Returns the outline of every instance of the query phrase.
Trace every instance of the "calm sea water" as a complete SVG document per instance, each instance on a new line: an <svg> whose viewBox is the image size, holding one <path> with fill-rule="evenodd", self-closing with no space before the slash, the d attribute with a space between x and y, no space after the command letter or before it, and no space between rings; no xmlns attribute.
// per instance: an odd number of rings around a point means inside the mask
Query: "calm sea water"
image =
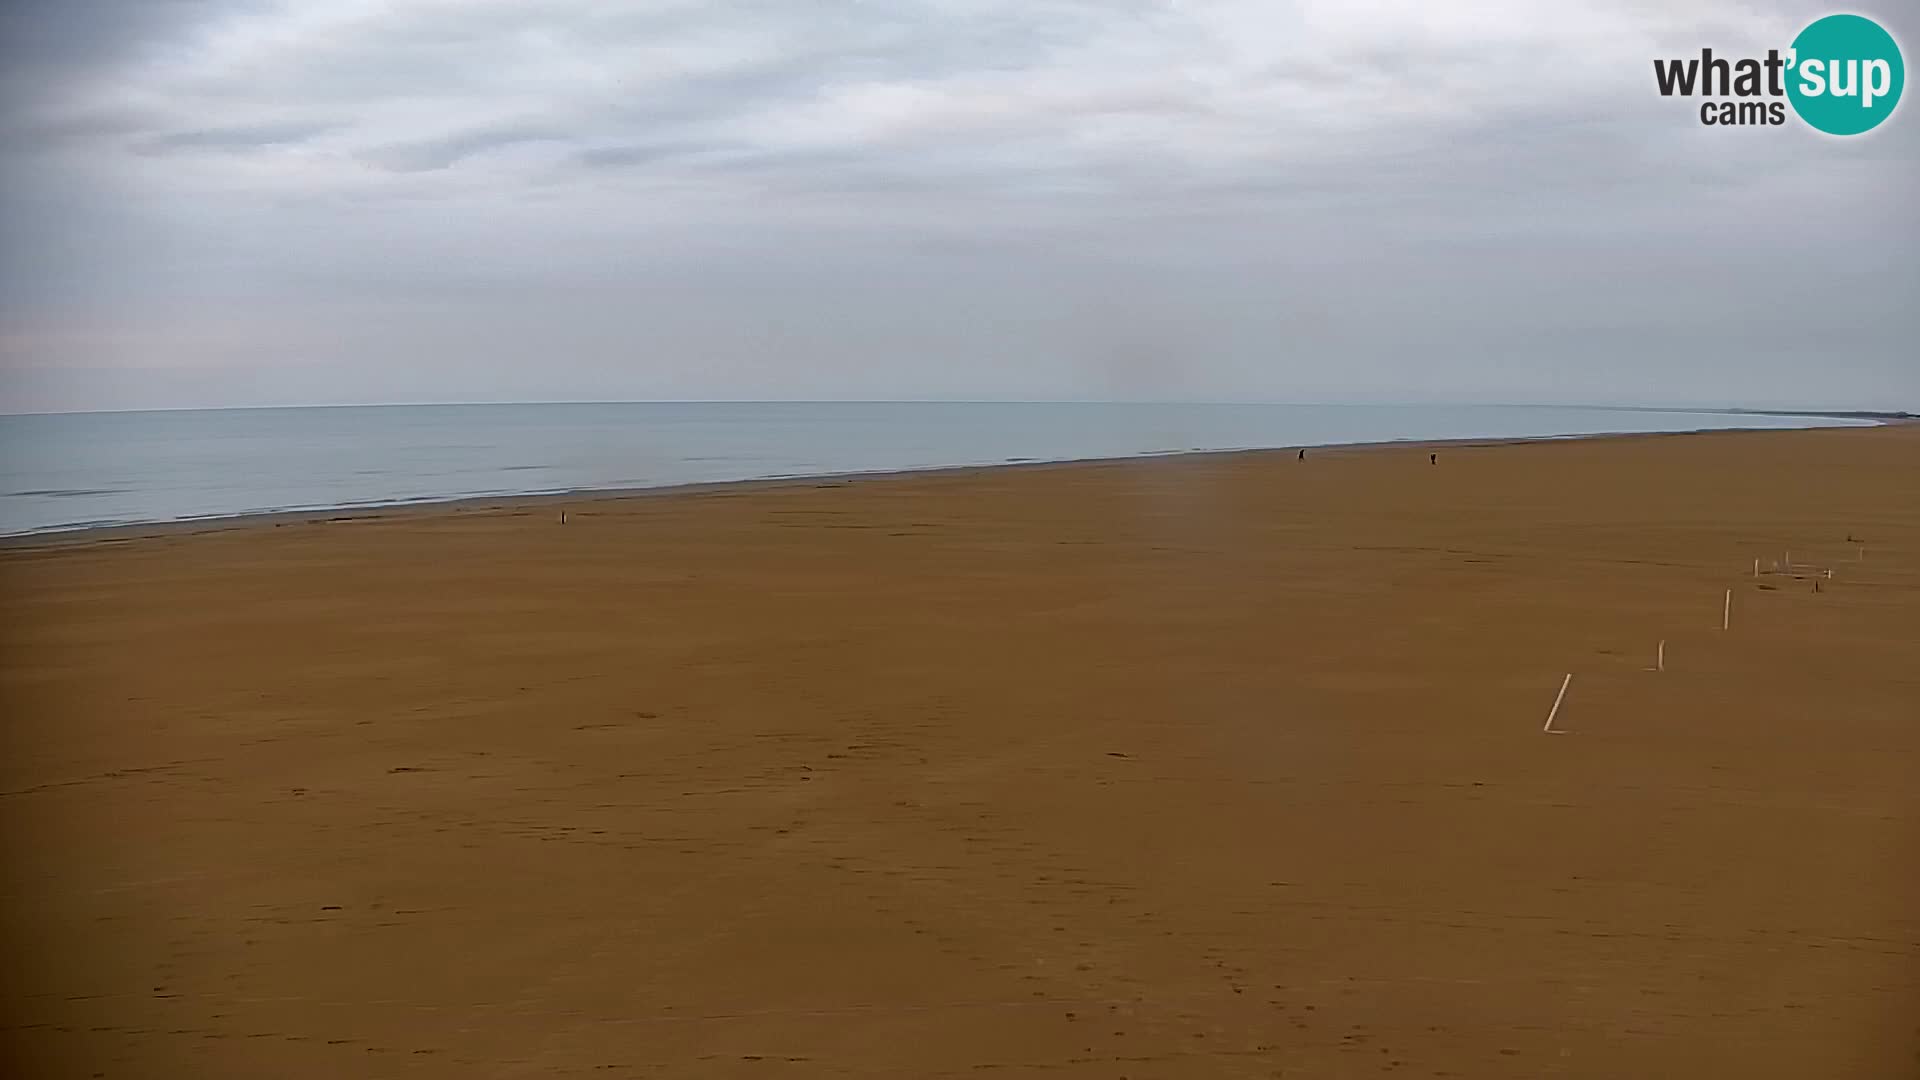
<svg viewBox="0 0 1920 1080"><path fill-rule="evenodd" d="M879 470L1412 439L1553 436L1612 432L1838 425L1848 421L1768 416L1517 407L923 403L631 403L347 407L0 416L0 535L104 525L184 520L268 511L380 505L467 497L634 487Z"/></svg>

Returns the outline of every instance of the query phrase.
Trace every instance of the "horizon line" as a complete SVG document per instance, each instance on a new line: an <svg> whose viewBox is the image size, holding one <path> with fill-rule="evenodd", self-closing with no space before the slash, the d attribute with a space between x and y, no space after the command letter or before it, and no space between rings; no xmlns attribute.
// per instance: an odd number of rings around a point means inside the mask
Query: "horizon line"
<svg viewBox="0 0 1920 1080"><path fill-rule="evenodd" d="M1910 410L1887 407L1839 406L1665 405L1586 402L1345 400L1291 401L1268 399L1253 400L1108 398L684 398L610 399L561 399L336 402L285 404L84 408L13 411L0 410L0 418L336 409L637 405L1113 405L1228 407L1434 408L1447 407L1569 409L1651 412L1733 413L1820 416L1845 415L1907 417L1919 415Z"/></svg>

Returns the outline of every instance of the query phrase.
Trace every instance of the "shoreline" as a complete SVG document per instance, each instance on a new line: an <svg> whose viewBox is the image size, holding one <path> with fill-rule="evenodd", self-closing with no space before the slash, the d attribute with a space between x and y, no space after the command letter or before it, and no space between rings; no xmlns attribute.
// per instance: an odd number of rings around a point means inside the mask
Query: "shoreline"
<svg viewBox="0 0 1920 1080"><path fill-rule="evenodd" d="M1556 442L1763 434L1869 429L1916 423L1920 420L1825 413L1755 413L1848 421L1795 428L1702 428L1667 431L1600 432L1534 436L1391 440L1211 450L1180 450L1085 458L1027 460L747 478L632 487L588 488L493 495L462 495L296 509L264 510L159 521L63 527L0 536L0 554L294 525L411 518L424 514L523 509L567 501L594 502L700 494L719 490L745 492L834 483L967 474L979 472L1110 465L1127 462L1175 459L1181 460L1278 455L1296 452L1378 452L1392 448L1487 447Z"/></svg>

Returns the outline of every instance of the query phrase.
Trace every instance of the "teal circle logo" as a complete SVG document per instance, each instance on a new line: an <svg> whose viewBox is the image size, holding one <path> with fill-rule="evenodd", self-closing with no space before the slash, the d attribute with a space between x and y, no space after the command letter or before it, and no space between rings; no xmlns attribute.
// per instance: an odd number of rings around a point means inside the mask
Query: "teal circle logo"
<svg viewBox="0 0 1920 1080"><path fill-rule="evenodd" d="M1895 109L1904 87L1904 66L1900 49L1891 35L1873 20L1853 14L1837 14L1820 18L1803 29L1791 44L1787 95L1796 113L1809 125L1827 134L1844 136L1861 134L1881 124Z"/></svg>

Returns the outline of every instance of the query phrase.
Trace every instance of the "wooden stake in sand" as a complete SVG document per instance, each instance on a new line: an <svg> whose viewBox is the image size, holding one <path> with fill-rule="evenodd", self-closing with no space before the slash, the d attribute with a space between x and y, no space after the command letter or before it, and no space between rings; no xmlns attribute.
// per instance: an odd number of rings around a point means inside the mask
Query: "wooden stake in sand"
<svg viewBox="0 0 1920 1080"><path fill-rule="evenodd" d="M1757 557L1753 561L1753 567L1752 576L1756 578L1759 576L1759 561Z"/></svg>
<svg viewBox="0 0 1920 1080"><path fill-rule="evenodd" d="M1664 672L1664 655L1665 641L1663 638L1658 644L1656 656L1656 671Z"/></svg>
<svg viewBox="0 0 1920 1080"><path fill-rule="evenodd" d="M563 525L567 523L567 513L563 510L559 514L559 524Z"/></svg>
<svg viewBox="0 0 1920 1080"><path fill-rule="evenodd" d="M1562 731L1556 731L1553 727L1553 723L1563 699L1571 679L1571 673L1567 673L1565 677L1550 711L1542 730L1546 733L1566 733Z"/></svg>
<svg viewBox="0 0 1920 1080"><path fill-rule="evenodd" d="M1723 607L1723 631L1730 629L1731 588L1726 591Z"/></svg>

